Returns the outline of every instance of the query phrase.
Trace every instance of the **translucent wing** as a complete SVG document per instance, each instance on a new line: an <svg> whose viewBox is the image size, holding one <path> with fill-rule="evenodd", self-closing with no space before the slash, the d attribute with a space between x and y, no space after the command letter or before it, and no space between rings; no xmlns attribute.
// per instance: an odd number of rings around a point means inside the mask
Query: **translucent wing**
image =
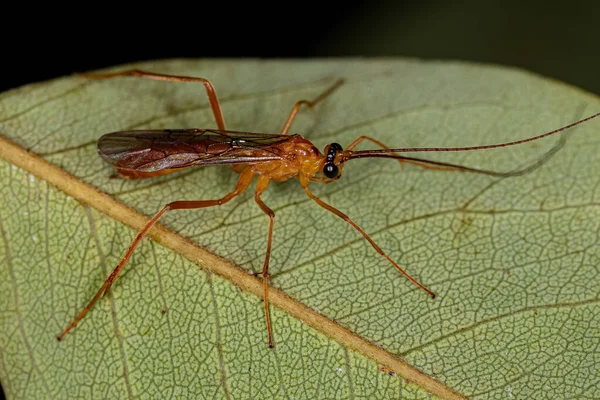
<svg viewBox="0 0 600 400"><path fill-rule="evenodd" d="M253 164L282 159L281 152L277 145L290 140L290 136L271 134L266 134L198 129L183 129L179 130L145 130L116 132L104 135L98 141L98 151L104 160L113 165L124 175L128 177L146 177L159 175L190 166L201 165L228 164Z"/></svg>

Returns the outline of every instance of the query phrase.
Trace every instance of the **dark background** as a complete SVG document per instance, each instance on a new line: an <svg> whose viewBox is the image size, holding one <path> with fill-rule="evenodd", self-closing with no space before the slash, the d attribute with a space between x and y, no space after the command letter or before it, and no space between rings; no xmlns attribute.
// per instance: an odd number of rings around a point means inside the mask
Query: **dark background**
<svg viewBox="0 0 600 400"><path fill-rule="evenodd" d="M520 67L570 83L600 95L600 0L574 0L567 2L552 2L537 0L507 0L494 2L477 0L362 0L346 3L287 0L268 5L254 1L239 5L229 0L220 2L194 2L187 6L172 2L161 2L159 6L151 6L149 2L137 3L137 8L88 2L63 10L46 10L31 6L29 10L5 13L0 31L3 44L1 91L28 83L132 61L177 57L320 57L345 56L403 56L436 59L467 60Z"/></svg>
<svg viewBox="0 0 600 400"><path fill-rule="evenodd" d="M4 3L0 17L1 56L0 91L73 73L141 60L177 57L264 57L394 56L475 61L521 67L583 88L600 95L600 0L559 2L515 0L496 1L468 0L364 0L342 3L285 0L269 5L253 1L238 5L232 1L195 2L185 6L174 2L162 2L156 6L149 2L138 2L133 7L124 2L115 4L84 1L59 11L54 3L48 10L29 2L21 7L15 2Z"/></svg>

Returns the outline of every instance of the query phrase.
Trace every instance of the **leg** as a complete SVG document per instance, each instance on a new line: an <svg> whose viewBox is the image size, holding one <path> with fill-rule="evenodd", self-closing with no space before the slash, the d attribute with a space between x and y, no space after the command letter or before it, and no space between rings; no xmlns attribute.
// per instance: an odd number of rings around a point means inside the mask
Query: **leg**
<svg viewBox="0 0 600 400"><path fill-rule="evenodd" d="M433 298L435 298L435 294L420 283L406 272L395 262L370 238L368 234L364 231L346 215L332 206L326 203L312 193L309 188L307 183L303 185L304 189L308 196L316 202L320 206L333 213L347 222L359 232L371 245L377 252L385 258L401 273L408 279Z"/></svg>
<svg viewBox="0 0 600 400"><path fill-rule="evenodd" d="M177 201L168 204L164 207L151 219L144 226L137 234L129 246L125 254L89 303L84 309L57 338L60 341L88 312L93 306L100 296L104 296L118 276L121 271L128 261L136 248L146 234L165 213L170 210L185 209L192 209L205 208L224 204L240 194L250 185L253 177L253 171L249 168L242 173L234 190L220 199L215 200L195 201Z"/></svg>
<svg viewBox="0 0 600 400"><path fill-rule="evenodd" d="M351 143L345 150L350 151L354 149L358 144L365 140L367 140L384 149L389 149L391 148L385 145L381 142L375 139L368 136L360 136Z"/></svg>
<svg viewBox="0 0 600 400"><path fill-rule="evenodd" d="M400 164L405 163L418 166L427 169L447 171L453 171L457 168L439 166L435 166L430 164L422 163L412 160L408 160L404 158L398 160ZM356 147L360 143L364 140L367 140L384 149L391 149L387 146L381 142L373 138L366 136L360 136L349 145L344 151L350 151ZM396 152L392 154L398 155Z"/></svg>
<svg viewBox="0 0 600 400"><path fill-rule="evenodd" d="M344 79L340 79L332 86L322 93L315 99L311 101L305 100L301 100L297 102L294 106L287 119L282 129L281 134L283 135L287 135L296 116L301 106L304 105L308 106L309 108L313 108L316 104L323 100L331 94L344 83Z"/></svg>
<svg viewBox="0 0 600 400"><path fill-rule="evenodd" d="M274 222L274 212L261 200L260 196L266 189L269 183L269 179L262 174L257 180L255 195L255 200L263 212L270 217L268 236L267 249L262 273L264 292L264 309L267 328L269 347L273 348L274 346L272 336L272 330L269 311L268 290L269 286L268 281L269 276L268 271L272 242L272 238Z"/></svg>
<svg viewBox="0 0 600 400"><path fill-rule="evenodd" d="M97 74L80 74L85 77L92 79L105 79L123 76L133 76L150 79L177 82L200 82L204 84L218 129L225 130L225 125L222 113L214 87L209 80L202 78L168 75L142 71L133 69L115 73Z"/></svg>

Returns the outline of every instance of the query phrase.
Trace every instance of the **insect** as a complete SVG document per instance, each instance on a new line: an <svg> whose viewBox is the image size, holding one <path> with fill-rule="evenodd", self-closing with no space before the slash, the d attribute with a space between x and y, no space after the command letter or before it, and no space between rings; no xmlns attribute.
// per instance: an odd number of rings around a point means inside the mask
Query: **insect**
<svg viewBox="0 0 600 400"><path fill-rule="evenodd" d="M429 169L467 172L502 177L516 175L524 171L502 173L401 155L410 152L452 152L482 150L516 145L536 140L555 134L599 116L599 113L552 131L533 137L506 143L465 147L435 148L390 148L374 138L361 135L344 149L340 144L334 143L327 145L322 153L308 140L297 134L288 134L301 106L313 107L324 100L343 84L343 79L337 82L313 100L301 100L294 105L279 134L267 134L227 131L216 92L210 81L200 78L159 74L137 70L129 70L110 74L84 75L93 79L104 79L128 76L175 82L198 82L204 85L218 129L187 129L124 131L107 134L99 138L98 151L103 159L114 166L122 177L131 179L148 178L166 174L193 166L218 165L228 165L240 175L235 188L220 199L189 201L176 201L168 203L141 228L132 241L122 258L89 303L56 339L61 340L90 310L99 298L107 293L143 238L157 221L168 211L207 208L225 204L245 191L256 176L255 201L269 219L268 235L266 253L261 274L264 291L264 310L269 346L274 348L273 335L269 310L269 263L272 246L273 230L275 213L260 199L270 182L298 178L302 187L310 199L348 223L365 238L374 249L411 282L431 297L436 298L433 292L410 275L381 249L370 236L345 214L313 194L309 187L309 182L330 183L340 178L345 163L351 160L370 157L387 158ZM353 150L364 140L381 148L374 150Z"/></svg>

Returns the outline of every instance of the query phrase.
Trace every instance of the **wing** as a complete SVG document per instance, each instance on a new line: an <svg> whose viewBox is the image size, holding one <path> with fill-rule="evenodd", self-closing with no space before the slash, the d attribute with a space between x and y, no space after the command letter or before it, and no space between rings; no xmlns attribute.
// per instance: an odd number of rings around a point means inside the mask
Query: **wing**
<svg viewBox="0 0 600 400"><path fill-rule="evenodd" d="M182 129L180 130L145 130L117 132L104 135L98 140L98 152L104 160L118 168L119 172L136 177L154 176L195 165L233 164L254 164L276 160L280 160L282 151L276 146L290 140L290 136L283 135L251 133L198 129Z"/></svg>

